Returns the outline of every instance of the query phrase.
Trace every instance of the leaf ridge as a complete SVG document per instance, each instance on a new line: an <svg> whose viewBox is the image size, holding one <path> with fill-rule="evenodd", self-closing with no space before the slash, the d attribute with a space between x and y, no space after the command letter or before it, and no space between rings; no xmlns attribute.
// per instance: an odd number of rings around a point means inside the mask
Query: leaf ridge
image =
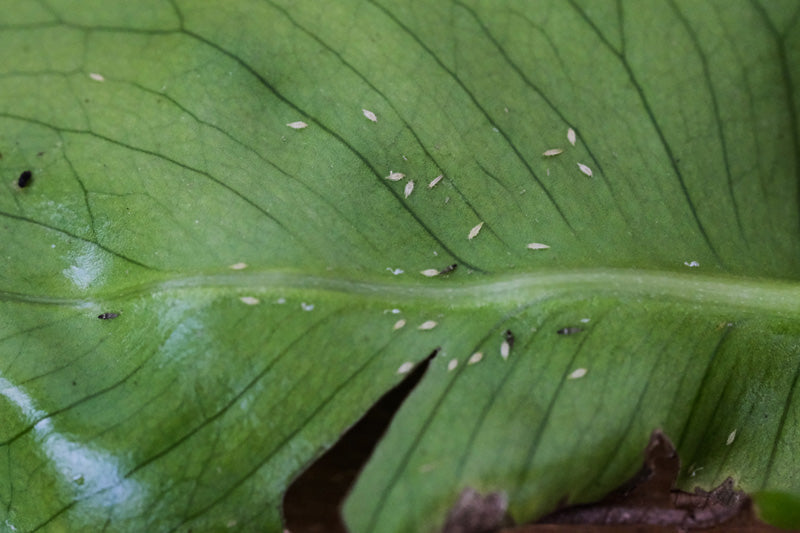
<svg viewBox="0 0 800 533"><path fill-rule="evenodd" d="M270 292L279 289L315 290L349 295L382 302L418 300L445 304L454 308L484 305L507 305L544 300L557 295L594 289L603 293L655 298L712 305L729 306L754 312L793 317L800 314L796 302L800 300L800 281L754 279L725 276L707 276L676 272L610 268L604 269L543 270L533 273L478 278L458 283L442 283L438 280L390 281L373 278L326 277L294 271L274 270L213 273L201 275L169 278L132 285L118 291L95 295L92 299L51 297L0 290L0 301L16 301L47 305L54 305L84 309L87 303L96 304L98 298L108 301L185 290Z"/></svg>

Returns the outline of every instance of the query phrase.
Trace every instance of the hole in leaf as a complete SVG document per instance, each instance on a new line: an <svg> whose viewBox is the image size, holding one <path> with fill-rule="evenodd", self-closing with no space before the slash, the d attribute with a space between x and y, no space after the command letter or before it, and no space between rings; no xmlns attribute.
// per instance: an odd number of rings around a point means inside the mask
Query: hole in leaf
<svg viewBox="0 0 800 533"><path fill-rule="evenodd" d="M472 531L469 526L479 524L478 530L484 532L482 519L497 507L499 520L492 520L490 530L505 533L531 533L618 532L623 533L692 531L701 529L707 533L727 533L731 531L759 533L779 533L784 530L761 523L755 516L750 499L744 494L735 490L731 479L709 492L697 490L692 494L673 489L681 463L670 441L661 432L654 432L645 453L644 465L636 475L597 503L565 507L531 524L514 526L508 515L498 512L505 509L501 494L478 494L471 505L465 505L463 494L459 502L471 512L466 516L458 506L448 515L448 526L455 526L452 531ZM287 529L293 533L346 533L339 509L347 493L398 409L423 376L435 351L393 389L385 394L332 448L314 462L289 487L283 502L283 509Z"/></svg>
<svg viewBox="0 0 800 533"><path fill-rule="evenodd" d="M341 518L340 509L344 499L378 442L385 432L398 409L422 378L437 351L435 351L411 371L402 381L378 400L353 427L344 433L337 443L308 467L289 487L284 497L283 512L286 528L293 533L343 533L347 531Z"/></svg>

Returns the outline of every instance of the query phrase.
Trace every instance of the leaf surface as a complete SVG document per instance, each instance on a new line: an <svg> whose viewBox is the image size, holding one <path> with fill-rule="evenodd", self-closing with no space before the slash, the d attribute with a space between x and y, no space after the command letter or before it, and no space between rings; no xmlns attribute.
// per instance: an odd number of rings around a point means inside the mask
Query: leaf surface
<svg viewBox="0 0 800 533"><path fill-rule="evenodd" d="M281 530L280 503L287 484L409 370L435 352L425 376L398 414L346 503L345 516L353 531L436 531L464 488L506 495L509 514L518 522L534 519L562 504L595 500L635 473L651 432L660 428L675 444L683 462L679 486L712 488L730 476L781 525L793 520L780 506L800 498L800 472L795 457L800 441L800 155L798 131L799 9L791 2L568 2L345 0L333 3L239 0L219 3L175 2L4 2L0 42L6 55L0 67L0 258L0 515L11 530ZM34 177L24 189L16 184L25 169Z"/></svg>

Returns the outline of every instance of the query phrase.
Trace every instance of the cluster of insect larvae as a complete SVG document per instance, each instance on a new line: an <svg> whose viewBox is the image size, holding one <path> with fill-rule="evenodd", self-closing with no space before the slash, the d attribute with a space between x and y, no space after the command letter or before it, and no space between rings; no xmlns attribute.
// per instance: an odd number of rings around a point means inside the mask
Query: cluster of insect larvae
<svg viewBox="0 0 800 533"><path fill-rule="evenodd" d="M457 265L453 264L443 269L427 269L420 272L424 275L430 277L447 274L455 270ZM478 236L485 222L481 221L471 228L467 235L468 240L473 240ZM407 176L403 173L390 170L385 179L389 181L397 182L402 180ZM403 191L404 198L408 199L415 190L415 183L412 179L405 183ZM542 155L546 157L555 157L565 152L564 148L551 148L544 151ZM569 126L566 137L570 145L574 147L577 141L577 132ZM589 177L593 176L593 170L587 165L577 161L577 166L580 172ZM363 108L361 113L369 120L374 123L378 123L378 117L373 111ZM544 250L551 247L546 244L533 242L526 245L529 250ZM309 125L303 121L294 121L286 124L289 128L298 129L305 129ZM430 181L427 188L431 189L441 182L444 176L440 174ZM402 270L389 268L396 275L402 273ZM20 188L24 186L20 177ZM445 201L449 200L449 196Z"/></svg>

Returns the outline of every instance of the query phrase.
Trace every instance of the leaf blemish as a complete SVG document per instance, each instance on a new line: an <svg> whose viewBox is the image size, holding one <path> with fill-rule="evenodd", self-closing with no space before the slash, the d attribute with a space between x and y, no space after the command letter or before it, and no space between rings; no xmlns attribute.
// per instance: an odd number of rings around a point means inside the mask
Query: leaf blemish
<svg viewBox="0 0 800 533"><path fill-rule="evenodd" d="M457 269L458 265L456 263L452 263L454 264L449 265L440 271L437 274L444 275L451 273Z"/></svg>
<svg viewBox="0 0 800 533"><path fill-rule="evenodd" d="M700 266L699 262L695 261L691 261L689 262L684 262L684 265L691 268L692 267L698 267Z"/></svg>
<svg viewBox="0 0 800 533"><path fill-rule="evenodd" d="M301 302L301 306L302 310L306 311L310 311L314 309L314 304L309 304L305 302Z"/></svg>
<svg viewBox="0 0 800 533"><path fill-rule="evenodd" d="M557 330L557 334L562 335L571 335L579 333L583 331L583 329L579 327L571 326L572 327L567 327Z"/></svg>
<svg viewBox="0 0 800 533"><path fill-rule="evenodd" d="M509 498L505 492L491 492L483 494L468 486L461 493L458 500L448 513L444 528L442 529L443 533L490 531L500 531L506 525Z"/></svg>
<svg viewBox="0 0 800 533"><path fill-rule="evenodd" d="M17 186L20 188L24 188L28 186L31 182L33 178L33 173L29 170L24 170L20 175L17 181Z"/></svg>
<svg viewBox="0 0 800 533"><path fill-rule="evenodd" d="M503 334L504 340L508 343L510 348L514 348L513 347L515 341L515 337L513 333L510 329L506 329Z"/></svg>
<svg viewBox="0 0 800 533"><path fill-rule="evenodd" d="M388 267L385 269L389 271L394 275L399 275L404 273L404 271L403 270L399 268L395 269L390 268L392 267Z"/></svg>
<svg viewBox="0 0 800 533"><path fill-rule="evenodd" d="M106 312L101 314L96 318L104 320L109 320L117 318L119 315L119 313L113 312Z"/></svg>

